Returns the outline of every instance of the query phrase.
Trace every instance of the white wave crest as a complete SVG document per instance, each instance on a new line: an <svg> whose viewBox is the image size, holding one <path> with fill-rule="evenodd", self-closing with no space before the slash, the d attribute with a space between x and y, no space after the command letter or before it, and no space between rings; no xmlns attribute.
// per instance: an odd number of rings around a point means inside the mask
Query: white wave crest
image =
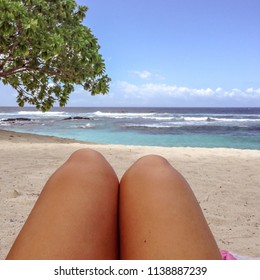
<svg viewBox="0 0 260 280"><path fill-rule="evenodd" d="M62 112L57 111L49 112L33 111L20 111L16 114L21 115L29 115L43 117L60 117L58 116L63 117L65 115L67 115L67 113L62 111Z"/></svg>
<svg viewBox="0 0 260 280"><path fill-rule="evenodd" d="M150 116L155 115L157 114L155 113L131 113L121 112L117 113L105 112L97 111L93 114L100 117L115 118L141 118Z"/></svg>

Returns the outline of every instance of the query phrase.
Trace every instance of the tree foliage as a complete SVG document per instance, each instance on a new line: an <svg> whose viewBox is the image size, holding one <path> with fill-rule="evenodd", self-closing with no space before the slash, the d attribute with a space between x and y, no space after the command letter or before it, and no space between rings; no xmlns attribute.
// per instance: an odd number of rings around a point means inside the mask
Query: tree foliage
<svg viewBox="0 0 260 280"><path fill-rule="evenodd" d="M44 111L48 110L53 106L55 102L59 102L59 106L65 106L69 98L70 93L74 91L74 85L82 85L84 89L88 91L93 95L107 93L109 89L109 78L105 72L105 63L99 51L100 47L95 36L90 29L82 24L84 18L87 10L87 6L78 6L74 0L0 0L0 78L4 84L10 84L17 92L17 103L23 107L25 103L33 104L38 109Z"/></svg>

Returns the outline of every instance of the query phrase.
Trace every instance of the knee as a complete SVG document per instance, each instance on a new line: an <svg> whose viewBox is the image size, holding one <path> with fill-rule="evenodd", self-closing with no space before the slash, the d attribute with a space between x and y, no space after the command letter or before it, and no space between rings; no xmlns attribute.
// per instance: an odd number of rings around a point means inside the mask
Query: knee
<svg viewBox="0 0 260 280"><path fill-rule="evenodd" d="M142 178L151 178L155 176L156 176L163 171L167 170L172 167L168 161L163 157L158 155L149 155L142 157L135 162L125 173L121 181L126 180L132 180L133 176L136 179L140 180Z"/></svg>
<svg viewBox="0 0 260 280"><path fill-rule="evenodd" d="M160 188L160 191L164 189L173 191L173 190L181 188L188 186L187 182L180 172L177 171L164 157L157 155L149 155L141 158L134 163L126 172L122 178L120 183L120 187L126 188L131 191L144 191L146 194L150 192L157 192Z"/></svg>
<svg viewBox="0 0 260 280"><path fill-rule="evenodd" d="M134 164L138 165L138 167L142 166L151 168L154 167L164 167L168 165L170 165L167 159L159 155L146 155L137 160L138 161Z"/></svg>
<svg viewBox="0 0 260 280"><path fill-rule="evenodd" d="M75 169L80 170L84 173L88 172L91 173L96 173L100 174L101 177L103 175L107 176L111 176L115 177L116 175L112 167L111 166L102 154L97 151L87 148L83 148L73 152L69 158L66 163Z"/></svg>
<svg viewBox="0 0 260 280"><path fill-rule="evenodd" d="M170 165L170 163L164 157L157 155L148 155L143 157L142 157L136 161L132 167L133 167L133 169L137 171L138 170L143 173L144 172L153 172L160 169L169 167Z"/></svg>
<svg viewBox="0 0 260 280"><path fill-rule="evenodd" d="M91 149L79 149L71 154L71 155L65 163L57 169L55 173L51 176L46 185L46 188L56 189L59 193L60 192L68 194L68 197L73 194L74 195L78 195L82 194L84 198L85 194L92 193L92 189L97 194L112 196L117 195L118 183L118 179L113 169L103 156L103 155L96 151Z"/></svg>
<svg viewBox="0 0 260 280"><path fill-rule="evenodd" d="M68 160L68 162L79 163L81 164L85 162L88 163L92 162L93 164L98 161L100 162L101 161L105 160L103 156L98 152L94 150L87 148L82 148L72 153Z"/></svg>
<svg viewBox="0 0 260 280"><path fill-rule="evenodd" d="M72 173L79 178L88 178L86 177L98 178L101 180L106 180L109 182L118 182L117 176L114 170L102 154L97 151L87 148L82 148L72 153L71 155L65 163L64 167Z"/></svg>

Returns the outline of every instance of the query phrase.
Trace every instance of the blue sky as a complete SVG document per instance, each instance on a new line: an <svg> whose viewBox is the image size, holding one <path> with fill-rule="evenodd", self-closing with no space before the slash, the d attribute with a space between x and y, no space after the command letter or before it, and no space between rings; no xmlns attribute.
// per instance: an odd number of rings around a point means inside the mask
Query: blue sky
<svg viewBox="0 0 260 280"><path fill-rule="evenodd" d="M260 0L130 0L77 0L78 4L83 4L89 7L84 24L91 28L101 47L100 51L106 63L107 72L112 79L109 95L91 97L78 86L72 95L67 106L202 106L216 107L221 106L260 106ZM15 105L15 92L10 88L0 84L0 105Z"/></svg>

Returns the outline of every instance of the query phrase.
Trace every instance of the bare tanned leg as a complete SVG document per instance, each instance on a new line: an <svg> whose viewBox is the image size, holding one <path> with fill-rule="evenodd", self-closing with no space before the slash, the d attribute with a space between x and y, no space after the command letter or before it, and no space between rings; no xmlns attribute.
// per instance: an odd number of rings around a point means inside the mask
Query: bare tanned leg
<svg viewBox="0 0 260 280"><path fill-rule="evenodd" d="M112 168L100 153L87 149L83 149L74 153L51 177L46 184L40 196L26 222L9 253L6 259L118 259L118 180Z"/></svg>
<svg viewBox="0 0 260 280"><path fill-rule="evenodd" d="M219 251L212 234L208 226L198 203L192 191L187 182L180 173L175 170L165 159L159 156L146 156L137 161L125 174L122 179L120 185L120 259L220 259Z"/></svg>

